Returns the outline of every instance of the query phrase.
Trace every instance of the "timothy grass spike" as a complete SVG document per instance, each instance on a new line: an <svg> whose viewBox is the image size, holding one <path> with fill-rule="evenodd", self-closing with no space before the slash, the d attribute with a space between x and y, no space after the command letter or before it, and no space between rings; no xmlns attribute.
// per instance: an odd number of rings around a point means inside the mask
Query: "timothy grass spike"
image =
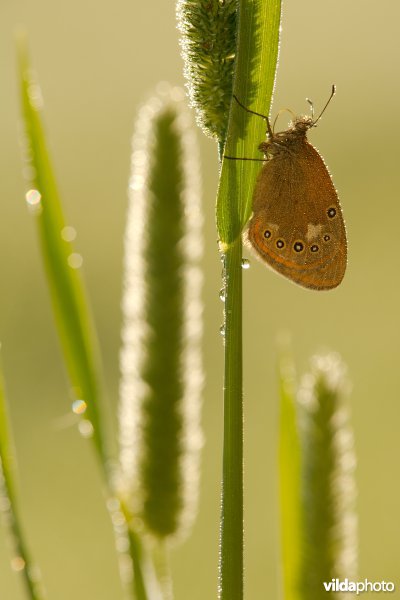
<svg viewBox="0 0 400 600"><path fill-rule="evenodd" d="M354 476L355 462L353 435L349 425L349 415L343 402L348 390L345 366L338 355L332 354L314 357L310 373L303 378L299 393L299 400L301 411L301 430L303 453L302 483L303 497L303 537L301 598L317 600L327 598L322 582L329 582L332 578L353 579L357 576L357 522L355 510L355 498L356 492Z"/></svg>
<svg viewBox="0 0 400 600"><path fill-rule="evenodd" d="M183 92L164 84L157 95L140 109L133 139L132 172L129 189L130 201L125 243L125 279L124 283L120 402L120 439L123 495L133 514L139 515L154 537L163 540L179 537L186 531L194 517L197 494L199 453L202 440L199 423L200 399L202 376L200 353L201 317L200 291L201 279L198 263L201 253L198 156L188 114L183 106Z"/></svg>
<svg viewBox="0 0 400 600"><path fill-rule="evenodd" d="M236 0L178 0L177 5L178 26L182 35L181 40L182 56L184 60L184 69L190 100L196 111L198 123L205 133L221 142L225 140L228 123L228 117L232 94L235 52L236 52L236 22L237 4Z"/></svg>

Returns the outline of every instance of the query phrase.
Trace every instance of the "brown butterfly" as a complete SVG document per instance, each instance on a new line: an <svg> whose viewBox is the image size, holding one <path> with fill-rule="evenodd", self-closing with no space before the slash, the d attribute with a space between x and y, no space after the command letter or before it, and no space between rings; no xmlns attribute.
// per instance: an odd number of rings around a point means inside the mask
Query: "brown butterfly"
<svg viewBox="0 0 400 600"><path fill-rule="evenodd" d="M316 125L335 93L333 85L331 96L318 117L314 120L314 110L311 102L311 116L296 117L286 131L275 133L271 128L268 117L250 110L243 105L234 97L238 104L248 112L263 117L267 123L267 141L260 143L259 148L264 154L265 159L243 159L265 161L256 182L253 198L253 214L246 233L248 242L261 260L269 267L301 286L316 290L327 290L337 287L343 279L347 262L347 247L345 227L337 193L327 168L320 154L307 140L307 131Z"/></svg>

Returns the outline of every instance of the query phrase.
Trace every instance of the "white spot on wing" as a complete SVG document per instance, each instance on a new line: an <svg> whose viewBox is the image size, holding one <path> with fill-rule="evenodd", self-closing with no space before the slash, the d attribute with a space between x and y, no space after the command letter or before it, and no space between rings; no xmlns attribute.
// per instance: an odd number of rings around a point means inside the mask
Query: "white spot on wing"
<svg viewBox="0 0 400 600"><path fill-rule="evenodd" d="M322 228L322 224L319 224L315 225L311 223L309 223L306 235L307 241L311 241L319 236L321 232Z"/></svg>

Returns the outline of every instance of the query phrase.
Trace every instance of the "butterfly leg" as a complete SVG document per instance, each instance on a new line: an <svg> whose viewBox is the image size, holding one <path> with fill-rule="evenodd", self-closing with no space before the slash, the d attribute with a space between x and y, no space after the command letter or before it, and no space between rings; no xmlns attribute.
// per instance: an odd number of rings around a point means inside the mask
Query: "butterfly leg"
<svg viewBox="0 0 400 600"><path fill-rule="evenodd" d="M262 118L267 121L267 131L270 136L272 136L272 132L270 124L269 117L267 116L252 110L248 108L243 104L240 102L236 95L233 95L234 100L238 103L238 105L242 108L247 112L251 114L253 114Z"/></svg>
<svg viewBox="0 0 400 600"><path fill-rule="evenodd" d="M223 155L223 158L231 160L240 160L251 161L262 162L266 162L266 159L256 158L237 157L227 156L228 155Z"/></svg>

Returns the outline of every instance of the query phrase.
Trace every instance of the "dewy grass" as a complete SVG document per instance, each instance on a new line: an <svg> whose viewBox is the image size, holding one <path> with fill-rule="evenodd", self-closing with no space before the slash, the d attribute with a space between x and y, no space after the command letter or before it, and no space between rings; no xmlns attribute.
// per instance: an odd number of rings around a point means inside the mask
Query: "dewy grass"
<svg viewBox="0 0 400 600"><path fill-rule="evenodd" d="M23 140L24 172L28 181L27 204L37 222L40 242L65 362L76 399L71 409L76 413L83 415L80 425L81 434L91 438L103 476L110 512L120 556L121 578L129 594L136 600L150 600L148 580L144 566L145 560L140 538L133 532L128 532L123 509L114 495L114 470L106 441L104 420L101 399L101 378L100 361L96 337L84 291L83 282L79 272L82 259L74 250L70 240L72 231L66 225L48 151L40 114L42 102L41 92L30 67L25 37L21 35L18 41L20 83L25 134Z"/></svg>
<svg viewBox="0 0 400 600"><path fill-rule="evenodd" d="M139 517L152 538L163 542L182 537L187 531L194 518L198 491L199 455L202 438L199 422L202 375L200 351L201 319L200 287L201 275L198 264L201 253L201 218L198 155L189 115L184 107L182 90L164 86L140 110L133 138L132 171L129 189L130 201L125 240L125 267L124 282L120 401L121 494L131 514Z"/></svg>
<svg viewBox="0 0 400 600"><path fill-rule="evenodd" d="M116 476L106 446L100 399L100 366L94 333L79 271L82 259L72 248L70 228L66 226L48 153L40 115L41 93L29 66L25 41L20 39L19 62L24 122L26 130L23 151L26 159L25 172L29 178L26 200L38 224L40 241L66 364L76 397L72 409L77 414L84 414L82 431L92 438L105 478L109 509L121 558L121 577L131 596L137 600L153 600L172 597L164 550L160 543L156 553L158 572L163 588L161 592L145 547L136 528L128 526L139 515L153 536L164 543L183 536L194 517L197 497L200 447L202 440L199 424L200 397L202 378L200 354L201 316L200 291L201 279L198 263L201 254L198 158L189 122L177 90L166 91L148 105L141 121L146 129L149 118L153 125L148 130L147 148L134 147L131 192L135 199L142 198L133 208L126 243L127 268L124 302L125 313L121 418L121 456L122 474L115 489ZM140 431L130 429L134 402L141 404L142 419ZM139 460L140 489L134 486L135 479L127 464ZM132 341L136 337L142 344L136 354L141 356L139 362L131 361L136 349ZM132 371L141 375L132 388ZM144 313L137 312L142 300L147 301ZM131 497L137 493L138 505Z"/></svg>
<svg viewBox="0 0 400 600"><path fill-rule="evenodd" d="M21 36L18 41L19 65L23 118L25 129L23 137L23 155L26 161L24 172L26 176L28 189L26 197L28 207L32 212L37 225L43 260L45 264L57 326L74 395L83 414L82 432L93 440L100 465L107 480L108 474L109 458L105 440L104 421L102 417L99 355L90 313L85 297L82 278L79 271L82 261L81 256L75 252L70 240L71 236L64 217L60 199L47 148L41 117L42 98L40 89L29 64L25 38Z"/></svg>
<svg viewBox="0 0 400 600"><path fill-rule="evenodd" d="M15 571L20 572L24 582L26 595L29 600L44 600L45 596L39 570L33 563L26 544L18 508L15 470L15 462L11 431L7 411L5 391L2 372L0 368L0 514L12 536L12 546L14 554L11 563Z"/></svg>

